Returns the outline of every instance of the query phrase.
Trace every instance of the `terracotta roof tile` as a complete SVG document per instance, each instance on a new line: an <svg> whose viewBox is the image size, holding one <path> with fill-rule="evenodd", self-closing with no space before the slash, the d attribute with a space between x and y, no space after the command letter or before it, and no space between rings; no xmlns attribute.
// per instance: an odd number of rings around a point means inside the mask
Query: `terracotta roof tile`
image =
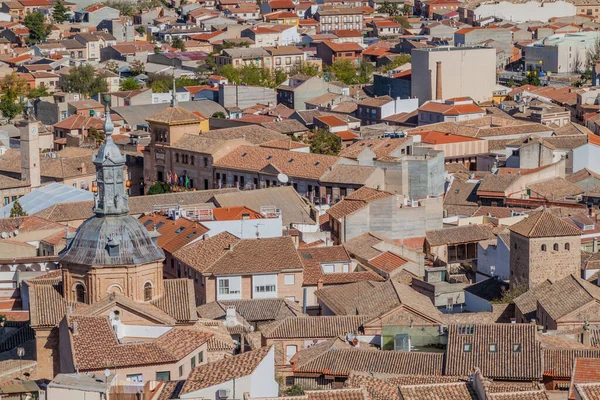
<svg viewBox="0 0 600 400"><path fill-rule="evenodd" d="M151 116L147 118L147 121L161 124L176 125L181 125L199 123L201 120L201 118L193 113L184 108L179 106L173 107L168 107Z"/></svg>
<svg viewBox="0 0 600 400"><path fill-rule="evenodd" d="M580 236L582 231L571 224L561 219L548 211L541 211L536 213L531 214L523 220L509 227L510 231L525 237L532 238L570 236Z"/></svg>
<svg viewBox="0 0 600 400"><path fill-rule="evenodd" d="M322 280L324 285L339 284L349 283L368 280L383 280L378 275L370 271L359 271L343 273L323 273L322 264L329 262L344 262L349 265L353 264L345 248L341 246L332 246L326 247L306 248L298 249L299 254L304 267L303 280L304 285L317 285L318 281Z"/></svg>
<svg viewBox="0 0 600 400"><path fill-rule="evenodd" d="M600 287L572 275L568 276L553 283L538 300L539 305L544 309L554 321L577 310L586 305L600 301Z"/></svg>
<svg viewBox="0 0 600 400"><path fill-rule="evenodd" d="M293 372L317 373L341 376L347 376L352 371L358 371L378 373L434 375L442 375L443 361L443 353L411 352L365 350L358 348L345 348L332 351L327 349L320 355L313 356L301 362L303 351L310 351L310 348L297 353L292 360Z"/></svg>
<svg viewBox="0 0 600 400"><path fill-rule="evenodd" d="M574 362L576 358L600 358L600 350L596 349L544 349L543 352L543 372L544 376L552 377L558 379L570 379L572 375Z"/></svg>
<svg viewBox="0 0 600 400"><path fill-rule="evenodd" d="M278 339L285 338L289 339L296 338L331 338L350 333L358 333L360 327L371 318L369 316L361 315L353 315L351 316L337 316L299 317L292 317L262 325L261 330L263 337L270 339Z"/></svg>
<svg viewBox="0 0 600 400"><path fill-rule="evenodd" d="M98 370L108 368L119 368L177 362L209 340L212 335L191 329L173 328L153 341L145 343L120 344L110 324L109 318L105 316L92 317L88 316L73 316L68 319L70 328L76 322L78 326L78 334L70 334L72 344L74 361L80 370Z"/></svg>
<svg viewBox="0 0 600 400"><path fill-rule="evenodd" d="M338 220L351 214L365 207L372 202L393 196L393 194L391 193L369 188L363 186L346 197L327 210L327 214Z"/></svg>
<svg viewBox="0 0 600 400"><path fill-rule="evenodd" d="M199 239L210 230L198 222L185 218L180 218L174 220L165 215L157 214L150 214L139 217L139 220L151 233L155 228L160 235L158 238L158 246L169 253L173 253L193 241Z"/></svg>
<svg viewBox="0 0 600 400"><path fill-rule="evenodd" d="M180 395L186 394L221 383L234 379L238 379L251 374L258 366L267 355L272 347L264 347L257 350L252 351L218 361L203 365L192 370L181 390Z"/></svg>
<svg viewBox="0 0 600 400"><path fill-rule="evenodd" d="M451 324L449 328L447 353L446 374L465 376L471 374L475 367L479 368L484 376L494 379L505 380L537 380L541 378L542 372L541 348L536 339L536 326L531 324L481 324L461 325ZM495 352L490 349L491 345L495 345ZM518 351L514 346L518 345Z"/></svg>
<svg viewBox="0 0 600 400"><path fill-rule="evenodd" d="M471 242L478 242L480 241L494 239L496 236L491 228L487 225L467 225L462 226L426 231L426 240L430 246L450 245L453 244Z"/></svg>
<svg viewBox="0 0 600 400"><path fill-rule="evenodd" d="M339 161L339 157L308 153L303 153L277 149L257 147L240 146L218 160L214 164L216 168L228 168L246 171L259 172L264 170L268 170L272 173L279 172L295 178L304 178L318 180L328 169Z"/></svg>

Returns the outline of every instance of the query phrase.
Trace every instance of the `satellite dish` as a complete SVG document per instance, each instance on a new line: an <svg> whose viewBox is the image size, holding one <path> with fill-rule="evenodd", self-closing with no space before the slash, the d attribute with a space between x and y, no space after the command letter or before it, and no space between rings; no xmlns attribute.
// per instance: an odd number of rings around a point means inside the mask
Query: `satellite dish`
<svg viewBox="0 0 600 400"><path fill-rule="evenodd" d="M288 176L286 174L282 173L279 173L277 177L279 181L279 182L283 183L287 183L289 180Z"/></svg>
<svg viewBox="0 0 600 400"><path fill-rule="evenodd" d="M1 235L2 239L4 239L8 238L8 236L7 232L2 232Z"/></svg>

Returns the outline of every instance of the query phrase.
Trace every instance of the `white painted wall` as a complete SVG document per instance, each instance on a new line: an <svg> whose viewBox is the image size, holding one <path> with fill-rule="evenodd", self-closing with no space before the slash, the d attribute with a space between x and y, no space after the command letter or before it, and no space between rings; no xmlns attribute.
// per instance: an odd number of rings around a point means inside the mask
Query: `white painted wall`
<svg viewBox="0 0 600 400"><path fill-rule="evenodd" d="M170 103L172 99L171 91L167 93L152 93L152 104ZM187 92L178 92L176 95L177 101L186 102L191 100L190 93L186 91Z"/></svg>
<svg viewBox="0 0 600 400"><path fill-rule="evenodd" d="M481 5L474 10L477 21L491 16L514 22L541 21L547 21L553 17L559 17L572 16L576 14L576 5L563 1L547 2L529 1L525 3L514 3L506 1L501 2Z"/></svg>
<svg viewBox="0 0 600 400"><path fill-rule="evenodd" d="M481 244L478 244L478 248L477 271L488 276L486 277L481 277L481 275L477 275L477 282L484 280L492 276L491 266L495 267L493 276L496 276L503 280L507 280L510 279L510 251L506 245L501 239L497 239L497 246L489 245L484 249Z"/></svg>
<svg viewBox="0 0 600 400"><path fill-rule="evenodd" d="M587 168L597 173L600 173L600 147L593 144L588 143L578 147L573 150L573 173L574 173L582 169Z"/></svg>

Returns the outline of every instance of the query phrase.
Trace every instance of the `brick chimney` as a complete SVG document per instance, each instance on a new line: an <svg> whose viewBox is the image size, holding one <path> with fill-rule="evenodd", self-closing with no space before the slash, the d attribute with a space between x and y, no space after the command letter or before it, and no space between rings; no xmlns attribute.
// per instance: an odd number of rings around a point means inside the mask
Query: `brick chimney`
<svg viewBox="0 0 600 400"><path fill-rule="evenodd" d="M443 100L442 95L442 62L437 60L436 65L436 100Z"/></svg>

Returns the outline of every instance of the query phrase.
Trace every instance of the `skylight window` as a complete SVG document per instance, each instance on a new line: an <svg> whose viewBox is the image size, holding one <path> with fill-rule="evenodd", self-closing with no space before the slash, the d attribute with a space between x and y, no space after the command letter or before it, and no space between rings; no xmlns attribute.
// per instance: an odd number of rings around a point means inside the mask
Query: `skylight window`
<svg viewBox="0 0 600 400"><path fill-rule="evenodd" d="M145 228L146 227L147 227L153 223L153 220L148 220L143 224Z"/></svg>
<svg viewBox="0 0 600 400"><path fill-rule="evenodd" d="M291 160L290 158L288 162L290 163L294 161L294 158L291 158Z"/></svg>
<svg viewBox="0 0 600 400"><path fill-rule="evenodd" d="M193 232L186 236L188 237L185 237L189 239L191 238L197 234L197 232L195 231Z"/></svg>
<svg viewBox="0 0 600 400"><path fill-rule="evenodd" d="M181 233L184 229L185 231L185 227L180 227L174 232L177 234Z"/></svg>
<svg viewBox="0 0 600 400"><path fill-rule="evenodd" d="M164 222L160 222L156 224L155 227L157 229L158 229L164 225L165 224Z"/></svg>

